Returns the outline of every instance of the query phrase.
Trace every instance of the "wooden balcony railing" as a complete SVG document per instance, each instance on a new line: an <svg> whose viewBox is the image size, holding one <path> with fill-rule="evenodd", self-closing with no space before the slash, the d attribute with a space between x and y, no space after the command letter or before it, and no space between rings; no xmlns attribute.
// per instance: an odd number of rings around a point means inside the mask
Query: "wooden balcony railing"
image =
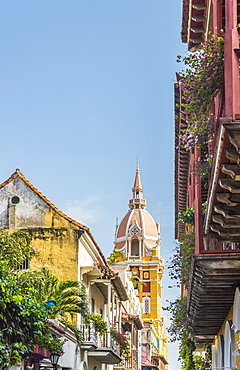
<svg viewBox="0 0 240 370"><path fill-rule="evenodd" d="M138 368L138 351L136 350L131 350L131 352L128 357L124 358L123 359L118 365L114 366L115 369L121 368L122 369L132 369L137 370Z"/></svg>
<svg viewBox="0 0 240 370"><path fill-rule="evenodd" d="M205 238L203 245L204 244L202 249L200 253L203 254L209 254L214 253L212 254L219 253L240 253L240 242L214 242L216 241L207 242Z"/></svg>

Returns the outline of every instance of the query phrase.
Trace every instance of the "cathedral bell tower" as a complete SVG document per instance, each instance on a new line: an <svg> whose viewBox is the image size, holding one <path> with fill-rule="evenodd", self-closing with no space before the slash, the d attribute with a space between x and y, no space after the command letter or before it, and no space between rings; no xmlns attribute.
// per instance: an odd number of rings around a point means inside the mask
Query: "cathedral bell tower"
<svg viewBox="0 0 240 370"><path fill-rule="evenodd" d="M142 337L142 357L151 360L152 353L162 354L163 348L166 353L166 340L165 329L162 314L162 280L164 267L163 260L160 256L160 225L155 223L152 217L146 209L146 201L143 197L143 189L141 183L140 172L137 168L134 183L132 190L132 198L129 202L129 210L117 227L115 238L115 250L121 252L124 257L123 263L127 265L132 274L133 281L142 306L142 319L145 329L145 333ZM153 340L149 341L149 329Z"/></svg>

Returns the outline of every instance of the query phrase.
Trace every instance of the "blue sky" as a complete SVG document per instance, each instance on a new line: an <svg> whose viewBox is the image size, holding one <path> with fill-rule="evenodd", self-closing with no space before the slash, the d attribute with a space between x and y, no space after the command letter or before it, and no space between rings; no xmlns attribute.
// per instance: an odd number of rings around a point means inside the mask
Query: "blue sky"
<svg viewBox="0 0 240 370"><path fill-rule="evenodd" d="M1 86L0 93L1 153L1 182L7 179L18 167L30 181L60 209L89 227L106 256L112 252L116 217L121 219L127 211L135 174L136 164L138 156L144 193L149 211L155 219L161 223L162 241L162 254L167 261L174 247L173 165L174 161L173 86L179 66L176 62L176 55L186 53L186 46L180 41L181 15L181 1L171 0L23 0L1 0L0 27L0 72ZM178 370L176 345L170 343L170 370ZM170 283L166 273L164 280L164 299L172 299L178 292L167 288Z"/></svg>

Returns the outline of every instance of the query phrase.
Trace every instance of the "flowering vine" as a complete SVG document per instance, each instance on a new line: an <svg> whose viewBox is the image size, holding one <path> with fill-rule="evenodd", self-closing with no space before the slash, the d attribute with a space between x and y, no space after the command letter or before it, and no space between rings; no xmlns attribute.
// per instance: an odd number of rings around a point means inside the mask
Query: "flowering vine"
<svg viewBox="0 0 240 370"><path fill-rule="evenodd" d="M177 298L174 302L169 302L169 306L163 309L168 311L171 315L170 320L170 326L168 327L168 331L170 335L170 341L172 342L179 341L179 358L181 365L182 370L204 370L204 365L205 359L201 356L195 354L196 345L191 339L188 331L187 302L187 297ZM211 357L211 353L209 353L207 359L209 360Z"/></svg>
<svg viewBox="0 0 240 370"><path fill-rule="evenodd" d="M127 337L125 332L118 332L115 328L111 328L110 332L115 341L120 345L120 355L123 356L128 357L130 354L130 348L129 341Z"/></svg>
<svg viewBox="0 0 240 370"><path fill-rule="evenodd" d="M183 283L188 288L189 276L189 272L190 272L192 256L194 248L194 232L190 232L184 234L181 239L181 242L176 245L175 251L173 255L169 260L168 264L169 274L170 278L175 280L178 287Z"/></svg>
<svg viewBox="0 0 240 370"><path fill-rule="evenodd" d="M181 222L187 225L188 226L193 226L194 224L194 209L190 207L187 207L185 212L179 212L178 217L178 223Z"/></svg>
<svg viewBox="0 0 240 370"><path fill-rule="evenodd" d="M188 150L197 144L208 141L213 136L213 114L210 114L210 109L214 99L221 90L223 86L224 61L224 41L223 37L218 37L215 35L203 43L200 48L193 50L188 56L184 57L178 56L176 61L183 62L188 68L180 73L181 105L181 132L179 138L179 146Z"/></svg>

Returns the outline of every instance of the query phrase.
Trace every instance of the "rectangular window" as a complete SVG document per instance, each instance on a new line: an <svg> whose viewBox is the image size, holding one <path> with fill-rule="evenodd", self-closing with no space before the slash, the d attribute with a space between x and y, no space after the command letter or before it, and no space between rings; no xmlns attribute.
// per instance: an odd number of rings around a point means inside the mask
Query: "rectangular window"
<svg viewBox="0 0 240 370"><path fill-rule="evenodd" d="M91 313L94 313L95 311L95 301L92 297L91 299Z"/></svg>

